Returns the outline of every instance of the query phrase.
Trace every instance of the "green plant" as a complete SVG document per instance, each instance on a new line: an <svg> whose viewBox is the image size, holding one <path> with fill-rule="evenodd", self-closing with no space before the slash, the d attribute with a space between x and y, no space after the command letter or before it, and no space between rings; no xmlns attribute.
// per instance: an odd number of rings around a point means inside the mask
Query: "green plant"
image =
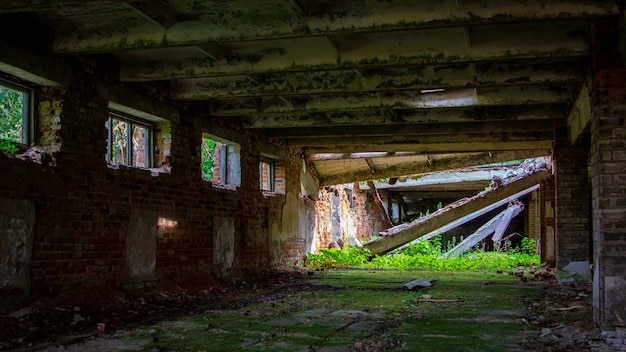
<svg viewBox="0 0 626 352"><path fill-rule="evenodd" d="M14 142L20 142L22 130L23 103L24 99L22 92L0 85L0 140ZM7 146L6 142L3 146Z"/></svg>
<svg viewBox="0 0 626 352"><path fill-rule="evenodd" d="M213 180L214 164L214 153L217 145L216 141L209 138L204 137L202 138L201 153L201 162L200 166L202 171L203 179L206 180Z"/></svg>
<svg viewBox="0 0 626 352"><path fill-rule="evenodd" d="M12 154L16 153L19 149L17 148L13 142L6 140L0 140L0 151L3 151L7 153Z"/></svg>
<svg viewBox="0 0 626 352"><path fill-rule="evenodd" d="M529 255L534 255L536 252L536 240L527 237L523 237L521 241L520 250L521 248L521 253Z"/></svg>
<svg viewBox="0 0 626 352"><path fill-rule="evenodd" d="M370 253L356 247L345 247L341 249L321 249L319 254L309 254L306 266L312 268L345 268L349 267L366 268L382 268L404 270L455 271L507 271L515 268L519 265L526 266L539 263L539 256L522 251L508 253L495 251L487 252L480 248L457 258L449 258L445 259L441 257L441 235L428 240L417 242L412 244L402 251L379 256L375 256L368 260ZM532 242L526 241L529 248Z"/></svg>

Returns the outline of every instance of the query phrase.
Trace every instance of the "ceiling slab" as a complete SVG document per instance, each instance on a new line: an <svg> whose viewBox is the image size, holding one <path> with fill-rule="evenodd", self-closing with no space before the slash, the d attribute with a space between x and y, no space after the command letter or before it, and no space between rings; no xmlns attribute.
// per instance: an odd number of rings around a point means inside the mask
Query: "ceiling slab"
<svg viewBox="0 0 626 352"><path fill-rule="evenodd" d="M437 160L463 160L457 164L486 161L469 154L530 157L539 151L549 156L554 144L554 126L567 125L567 117L584 115L584 99L578 97L590 69L590 28L594 20L617 19L619 10L615 0L557 0L384 0L339 1L335 0L10 0L0 1L0 43L7 42L12 54L0 55L0 71L17 73L36 83L63 84L69 79L35 67L44 60L105 63L106 79L115 84L164 87L169 94L161 99L204 112L202 126L229 126L280 148L285 146L302 155L324 182L377 178L381 175L418 172L423 165L455 165ZM20 67L20 55L31 56L30 67ZM581 126L569 126L570 130L579 131Z"/></svg>

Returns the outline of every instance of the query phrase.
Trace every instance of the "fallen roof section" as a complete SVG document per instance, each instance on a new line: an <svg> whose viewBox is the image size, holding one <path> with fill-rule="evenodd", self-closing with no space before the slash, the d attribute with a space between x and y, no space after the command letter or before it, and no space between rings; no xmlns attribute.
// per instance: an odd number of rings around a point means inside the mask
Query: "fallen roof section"
<svg viewBox="0 0 626 352"><path fill-rule="evenodd" d="M524 207L520 201L510 203L508 208L501 212L486 223L456 246L449 251L443 254L443 258L451 258L460 256L479 242L491 235L494 243L500 241L504 232L510 223L511 219L521 213Z"/></svg>
<svg viewBox="0 0 626 352"><path fill-rule="evenodd" d="M505 180L498 180L491 189L485 190L470 198L465 198L450 204L427 217L419 218L408 224L401 224L381 232L381 238L367 243L363 246L373 255L382 255L420 238L431 237L461 225L497 207L537 189L542 182L552 177L551 171L545 163L542 168L530 168L516 177Z"/></svg>

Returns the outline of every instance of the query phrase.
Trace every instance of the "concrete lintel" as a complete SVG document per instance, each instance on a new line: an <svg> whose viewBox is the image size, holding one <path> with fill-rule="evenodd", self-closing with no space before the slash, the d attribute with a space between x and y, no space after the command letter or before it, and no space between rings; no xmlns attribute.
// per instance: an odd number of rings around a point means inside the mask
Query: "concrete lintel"
<svg viewBox="0 0 626 352"><path fill-rule="evenodd" d="M274 159L284 160L288 159L288 154L286 146L279 146L269 143L262 141L257 141L257 150L263 155L270 157Z"/></svg>
<svg viewBox="0 0 626 352"><path fill-rule="evenodd" d="M109 108L138 117L152 121L159 122L166 120L170 121L179 119L180 114L178 110L165 103L143 96L131 91L126 90L108 82L99 80L96 85L97 95L109 101Z"/></svg>
<svg viewBox="0 0 626 352"><path fill-rule="evenodd" d="M55 61L55 59L46 55L37 54L14 44L0 39L0 71L4 72L30 82L43 86L68 86L71 80L71 69Z"/></svg>
<svg viewBox="0 0 626 352"><path fill-rule="evenodd" d="M224 125L212 119L202 119L201 124L201 128L202 132L205 132L210 134L238 144L241 146L248 144L250 142L250 138L247 136L234 129Z"/></svg>
<svg viewBox="0 0 626 352"><path fill-rule="evenodd" d="M570 145L576 145L580 143L582 139L587 133L588 135L589 125L591 118L590 81L588 80L581 88L567 118L567 128Z"/></svg>

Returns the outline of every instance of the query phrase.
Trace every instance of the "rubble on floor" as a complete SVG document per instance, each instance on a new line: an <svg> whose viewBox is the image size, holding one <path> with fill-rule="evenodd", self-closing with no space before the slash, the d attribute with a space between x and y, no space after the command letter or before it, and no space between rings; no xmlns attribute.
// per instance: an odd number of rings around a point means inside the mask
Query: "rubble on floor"
<svg viewBox="0 0 626 352"><path fill-rule="evenodd" d="M626 351L626 329L618 328L612 331L602 331L593 324L592 299L592 288L590 283L582 282L570 282L566 284L558 284L553 275L549 281L543 281L542 293L539 298L530 303L529 308L532 318L526 319L525 323L534 328L523 346L528 350L549 352L566 351L578 352L583 351L599 352L610 351ZM539 275L545 277L551 274L543 272Z"/></svg>
<svg viewBox="0 0 626 352"><path fill-rule="evenodd" d="M52 346L65 346L99 336L103 336L134 327L148 325L201 311L208 307L245 306L255 295L275 298L275 289L289 287L286 294L308 289L307 281L311 276L307 270L284 272L273 272L261 277L223 281L204 281L191 277L186 280L164 282L152 289L139 292L126 292L115 289L88 289L69 292L54 298L37 300L29 306L0 317L0 350L16 349L33 351ZM519 276L523 285L540 286L541 293L526 301L527 311L521 318L529 330L520 332L526 336L522 346L524 351L589 351L593 352L626 351L626 329L619 328L603 332L593 324L591 301L592 289L590 284L576 281L560 285L555 278L555 270L546 266L531 268L521 268L508 274ZM354 351L374 351L393 350L400 347L400 343L386 340L384 349L379 349L378 341L366 339L354 345ZM417 301L438 302L439 297L434 298L423 294Z"/></svg>

